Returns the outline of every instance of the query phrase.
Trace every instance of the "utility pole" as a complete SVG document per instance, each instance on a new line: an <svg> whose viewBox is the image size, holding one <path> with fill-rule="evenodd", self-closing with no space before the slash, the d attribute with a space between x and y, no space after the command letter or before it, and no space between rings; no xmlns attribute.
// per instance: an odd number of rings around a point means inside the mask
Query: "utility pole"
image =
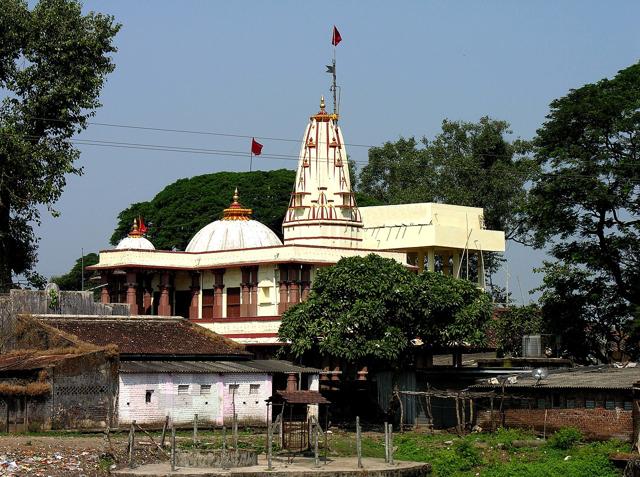
<svg viewBox="0 0 640 477"><path fill-rule="evenodd" d="M84 252L82 247L81 250L81 291L84 291Z"/></svg>

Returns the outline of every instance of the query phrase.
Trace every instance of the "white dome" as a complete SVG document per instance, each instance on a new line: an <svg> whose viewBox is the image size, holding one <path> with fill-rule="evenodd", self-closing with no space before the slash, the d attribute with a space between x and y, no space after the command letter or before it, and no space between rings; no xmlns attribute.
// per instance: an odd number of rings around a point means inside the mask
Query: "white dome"
<svg viewBox="0 0 640 477"><path fill-rule="evenodd" d="M155 250L154 245L147 239L141 236L127 236L120 241L116 247L117 250L128 249L151 250Z"/></svg>
<svg viewBox="0 0 640 477"><path fill-rule="evenodd" d="M279 246L283 244L274 232L261 223L255 220L218 220L207 225L197 232L191 240L186 248L186 252L201 252L275 246Z"/></svg>

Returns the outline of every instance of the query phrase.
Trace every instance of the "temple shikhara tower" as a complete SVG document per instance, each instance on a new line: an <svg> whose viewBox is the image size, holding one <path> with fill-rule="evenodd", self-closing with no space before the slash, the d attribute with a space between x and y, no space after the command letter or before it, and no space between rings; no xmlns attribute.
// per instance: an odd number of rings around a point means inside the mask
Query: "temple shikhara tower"
<svg viewBox="0 0 640 477"><path fill-rule="evenodd" d="M484 287L482 252L503 252L505 245L504 232L484 229L483 209L435 203L422 203L358 208L352 189L345 144L336 113L327 112L322 98L318 113L311 115L302 137L296 177L288 209L283 221L283 241L266 226L251 218L251 204L242 204L242 191L237 190L222 218L209 224L196 233L184 251L156 250L134 223L130 235L122 240L115 249L102 251L98 265L89 268L99 271L103 283L102 302L129 303L132 315L174 315L183 317L244 344L259 356L270 355L279 345L277 334L282 313L308 297L318 268L334 264L343 257L359 256L375 253L420 271L425 269L465 278L461 268L462 258L474 255L478 257L478 286ZM210 215L214 216L220 211L212 210Z"/></svg>

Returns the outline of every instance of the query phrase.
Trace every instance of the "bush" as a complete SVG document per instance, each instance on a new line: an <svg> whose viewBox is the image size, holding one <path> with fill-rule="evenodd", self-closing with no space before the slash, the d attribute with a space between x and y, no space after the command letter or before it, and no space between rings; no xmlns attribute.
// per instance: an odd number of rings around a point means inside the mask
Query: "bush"
<svg viewBox="0 0 640 477"><path fill-rule="evenodd" d="M461 468L463 470L469 470L474 467L478 466L482 464L482 458L478 450L472 443L467 440L461 440L454 445L454 449L455 453L463 462Z"/></svg>
<svg viewBox="0 0 640 477"><path fill-rule="evenodd" d="M548 441L548 445L555 449L566 450L572 448L576 444L583 440L583 436L581 432L577 429L573 427L569 427L558 430Z"/></svg>

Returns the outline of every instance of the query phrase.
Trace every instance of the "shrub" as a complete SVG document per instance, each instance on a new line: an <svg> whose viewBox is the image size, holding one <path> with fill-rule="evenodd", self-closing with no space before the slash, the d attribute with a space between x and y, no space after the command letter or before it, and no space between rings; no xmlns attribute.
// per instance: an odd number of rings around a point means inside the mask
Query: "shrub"
<svg viewBox="0 0 640 477"><path fill-rule="evenodd" d="M482 464L482 458L478 450L472 443L467 440L461 440L454 445L454 449L455 453L463 462L461 466L461 470L468 470L472 468Z"/></svg>
<svg viewBox="0 0 640 477"><path fill-rule="evenodd" d="M558 430L548 441L548 445L553 448L562 450L566 450L572 448L576 444L583 440L583 436L581 432L577 429L573 427L568 427Z"/></svg>

